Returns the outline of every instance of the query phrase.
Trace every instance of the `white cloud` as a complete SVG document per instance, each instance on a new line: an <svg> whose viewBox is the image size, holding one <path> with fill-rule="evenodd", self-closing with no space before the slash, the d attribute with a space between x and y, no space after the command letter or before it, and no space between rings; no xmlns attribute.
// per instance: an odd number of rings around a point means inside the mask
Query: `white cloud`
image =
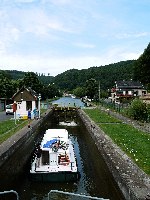
<svg viewBox="0 0 150 200"><path fill-rule="evenodd" d="M50 2L56 5L64 5L69 4L73 1L69 0L48 0L48 2ZM46 2L47 2L47 1L46 0Z"/></svg>
<svg viewBox="0 0 150 200"><path fill-rule="evenodd" d="M15 3L32 3L38 1L36 0L14 0ZM11 0L11 1L12 1L13 0Z"/></svg>
<svg viewBox="0 0 150 200"><path fill-rule="evenodd" d="M118 34L115 36L119 39L122 39L135 38L145 37L150 36L150 32L141 32L137 33L126 33Z"/></svg>
<svg viewBox="0 0 150 200"><path fill-rule="evenodd" d="M140 18L135 11L140 9L134 4L135 8L134 14L130 3L123 1L115 0L117 1L109 0L102 1L96 0L86 0L86 4L84 0L26 0L5 0L1 2L0 13L0 66L4 66L8 68L21 70L24 71L31 71L43 73L47 72L55 75L71 68L79 68L77 69L87 68L93 66L99 66L130 59L137 59L143 50L149 40L150 32L148 21L149 11L145 12L143 10L143 14Z"/></svg>
<svg viewBox="0 0 150 200"><path fill-rule="evenodd" d="M27 56L21 55L0 55L1 64L0 67L1 69L6 66L7 66L8 69L14 69L14 65L16 70L27 71L31 71L41 73L49 73L53 76L57 76L56 75L65 71L73 68L80 69L86 69L93 66L97 66L106 65L112 63L118 62L122 60L136 59L139 57L140 53L133 52L128 50L126 51L122 49L117 48L113 48L102 54L95 56L90 55L80 56L65 56L63 57L58 55L57 57L48 56L32 55Z"/></svg>
<svg viewBox="0 0 150 200"><path fill-rule="evenodd" d="M93 44L79 43L73 43L73 45L81 48L95 48L95 45Z"/></svg>

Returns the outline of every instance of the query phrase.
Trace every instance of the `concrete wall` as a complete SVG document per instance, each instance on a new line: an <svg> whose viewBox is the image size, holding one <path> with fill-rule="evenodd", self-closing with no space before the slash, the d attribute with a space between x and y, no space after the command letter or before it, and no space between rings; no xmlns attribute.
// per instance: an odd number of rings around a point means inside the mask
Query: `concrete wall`
<svg viewBox="0 0 150 200"><path fill-rule="evenodd" d="M133 163L131 159L116 145L113 142L93 121L87 116L83 110L79 109L78 112L79 115L86 127L89 133L95 142L100 153L103 157L106 163L116 182L118 186L122 192L126 200L146 200L150 199L150 177L143 172L143 171L139 169L137 165Z"/></svg>

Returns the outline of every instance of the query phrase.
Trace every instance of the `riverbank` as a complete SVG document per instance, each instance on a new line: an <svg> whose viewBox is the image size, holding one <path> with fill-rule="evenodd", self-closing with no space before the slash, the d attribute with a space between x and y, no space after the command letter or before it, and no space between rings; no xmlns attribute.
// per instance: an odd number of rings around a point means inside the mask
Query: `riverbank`
<svg viewBox="0 0 150 200"><path fill-rule="evenodd" d="M88 115L87 116L83 110L78 110L79 115L83 121L88 131L93 139L104 159L118 186L127 200L146 200L150 199L150 177L143 172L118 146L114 144L110 137L105 134L95 122L91 120Z"/></svg>
<svg viewBox="0 0 150 200"><path fill-rule="evenodd" d="M28 123L25 127L24 126L21 130L17 131L17 133L13 135L5 141L4 142L0 144L0 166L2 166L7 159L14 153L17 148L18 148L28 140L29 138L34 137L36 136L32 134L36 134L36 132L35 130L42 124L44 120L46 120L48 116L52 113L52 110L50 109L49 108L46 112L42 113L40 119L36 120L32 120L29 127Z"/></svg>

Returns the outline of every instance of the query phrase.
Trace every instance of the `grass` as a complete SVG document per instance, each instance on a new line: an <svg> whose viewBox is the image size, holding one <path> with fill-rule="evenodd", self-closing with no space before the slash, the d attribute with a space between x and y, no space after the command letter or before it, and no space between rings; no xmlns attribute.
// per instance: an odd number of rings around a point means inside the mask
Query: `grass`
<svg viewBox="0 0 150 200"><path fill-rule="evenodd" d="M9 118L9 120L1 121L0 124L0 144L5 141L14 134L28 124L29 121L27 120L20 120L22 119L15 121L17 122L16 125L14 119L10 120ZM47 110L45 109L41 109L40 112L41 110L41 114L45 112Z"/></svg>
<svg viewBox="0 0 150 200"><path fill-rule="evenodd" d="M19 130L23 128L24 126L28 124L28 120L17 120L17 124L16 125L14 120L9 120L11 119L0 122L0 144L6 140L15 133Z"/></svg>
<svg viewBox="0 0 150 200"><path fill-rule="evenodd" d="M84 111L88 114L91 119L97 123L121 123L121 122L120 120L115 118L108 114L104 112L100 111L100 109L84 109Z"/></svg>
<svg viewBox="0 0 150 200"><path fill-rule="evenodd" d="M136 163L143 171L149 175L150 175L150 134L140 131L133 127L129 125L121 123L115 123L115 122L119 121L105 113L97 109L86 110L83 111L85 111L93 121L95 121L106 134L110 136L113 141Z"/></svg>

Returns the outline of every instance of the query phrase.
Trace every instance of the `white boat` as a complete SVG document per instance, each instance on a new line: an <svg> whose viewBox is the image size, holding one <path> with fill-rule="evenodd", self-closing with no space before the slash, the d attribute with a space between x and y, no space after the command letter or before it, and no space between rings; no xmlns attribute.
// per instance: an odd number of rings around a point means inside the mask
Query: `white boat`
<svg viewBox="0 0 150 200"><path fill-rule="evenodd" d="M77 123L74 121L62 121L64 122L59 122L59 125L64 126L77 126Z"/></svg>
<svg viewBox="0 0 150 200"><path fill-rule="evenodd" d="M32 181L44 181L55 182L74 181L78 180L80 176L78 171L76 159L73 146L71 139L69 139L68 131L65 129L48 129L44 135L43 139L35 155L36 155L31 165L30 176Z"/></svg>
<svg viewBox="0 0 150 200"><path fill-rule="evenodd" d="M74 100L76 97L76 96L72 94L71 95L71 96Z"/></svg>

